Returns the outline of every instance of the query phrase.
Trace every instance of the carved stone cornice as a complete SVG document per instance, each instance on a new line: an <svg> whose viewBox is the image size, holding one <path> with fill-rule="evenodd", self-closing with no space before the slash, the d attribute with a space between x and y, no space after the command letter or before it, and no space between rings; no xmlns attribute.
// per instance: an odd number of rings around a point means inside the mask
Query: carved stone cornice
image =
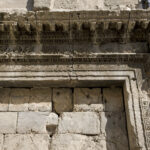
<svg viewBox="0 0 150 150"><path fill-rule="evenodd" d="M118 42L138 41L142 41L150 42L150 19L150 11L140 10L134 10L132 11L122 11L118 12L104 11L90 11L68 12L48 12L46 11L28 12L25 14L21 14L13 13L15 14L4 13L0 13L0 44L14 43L18 44L19 43L24 43L28 42L33 43L57 43L62 42L66 43L77 42L84 42L98 43L115 41Z"/></svg>

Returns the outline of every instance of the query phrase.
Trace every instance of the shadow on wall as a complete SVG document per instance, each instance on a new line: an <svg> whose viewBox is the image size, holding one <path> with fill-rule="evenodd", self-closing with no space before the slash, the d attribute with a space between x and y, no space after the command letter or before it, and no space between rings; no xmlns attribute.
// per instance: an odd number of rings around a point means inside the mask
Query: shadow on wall
<svg viewBox="0 0 150 150"><path fill-rule="evenodd" d="M28 11L32 11L33 9L34 0L28 0L27 5L26 7Z"/></svg>

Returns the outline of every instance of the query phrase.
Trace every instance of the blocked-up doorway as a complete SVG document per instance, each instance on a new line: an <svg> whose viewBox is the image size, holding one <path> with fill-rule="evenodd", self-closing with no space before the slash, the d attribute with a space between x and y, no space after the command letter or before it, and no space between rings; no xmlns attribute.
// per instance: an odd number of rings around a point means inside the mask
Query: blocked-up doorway
<svg viewBox="0 0 150 150"><path fill-rule="evenodd" d="M91 88L48 88L0 88L0 93L0 149L5 150L77 150L129 150L127 126L125 109L123 91L121 87L113 87Z"/></svg>

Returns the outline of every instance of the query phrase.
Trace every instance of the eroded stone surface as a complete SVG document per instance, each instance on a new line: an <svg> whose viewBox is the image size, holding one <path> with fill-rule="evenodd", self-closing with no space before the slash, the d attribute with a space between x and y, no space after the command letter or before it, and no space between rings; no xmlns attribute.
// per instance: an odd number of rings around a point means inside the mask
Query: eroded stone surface
<svg viewBox="0 0 150 150"><path fill-rule="evenodd" d="M53 91L53 100L54 110L58 113L65 112L69 112L73 110L72 94L72 90L69 88L54 88Z"/></svg>
<svg viewBox="0 0 150 150"><path fill-rule="evenodd" d="M34 0L34 10L49 10L50 6L50 4L51 0Z"/></svg>
<svg viewBox="0 0 150 150"><path fill-rule="evenodd" d="M96 135L100 133L100 123L99 118L97 114L93 112L75 112L73 113L63 113L60 119L58 129L58 133L76 133L90 135Z"/></svg>
<svg viewBox="0 0 150 150"><path fill-rule="evenodd" d="M128 140L126 124L125 119L125 115L124 111L123 113L119 112L121 113L111 112L101 112L100 115L101 119L100 123L101 121L101 131L104 136L109 141L111 141L116 144L119 148L119 149L123 149L120 147L125 147L126 150L128 150Z"/></svg>
<svg viewBox="0 0 150 150"><path fill-rule="evenodd" d="M2 150L3 144L4 135L2 134L0 134L0 150Z"/></svg>
<svg viewBox="0 0 150 150"><path fill-rule="evenodd" d="M51 103L52 96L52 92L51 88L33 88L32 90L31 88L30 94L31 92L30 96L29 105L29 111L40 111L44 112L48 111L52 111L52 101Z"/></svg>
<svg viewBox="0 0 150 150"><path fill-rule="evenodd" d="M52 127L57 125L58 121L58 117L57 115L52 113L53 114L46 112L20 112L18 118L17 132L20 133L44 133L53 132L50 127L52 126ZM49 129L47 132L47 126L49 127L48 130Z"/></svg>
<svg viewBox="0 0 150 150"><path fill-rule="evenodd" d="M104 107L105 111L111 111L109 112L113 111L117 111L120 112L122 111L123 113L124 109L123 99L122 90L121 88L120 88L104 88L103 91L104 104L105 108Z"/></svg>
<svg viewBox="0 0 150 150"><path fill-rule="evenodd" d="M1 134L6 133L16 133L16 129L17 117L17 113L13 112L0 112L0 133L3 133Z"/></svg>
<svg viewBox="0 0 150 150"><path fill-rule="evenodd" d="M10 89L8 88L0 88L0 111L8 111L9 101L10 103Z"/></svg>
<svg viewBox="0 0 150 150"><path fill-rule="evenodd" d="M13 88L15 89L11 89L10 99L9 110L10 111L28 111L28 105L29 101L30 91L29 89L21 88Z"/></svg>
<svg viewBox="0 0 150 150"><path fill-rule="evenodd" d="M52 140L51 146L51 150L81 150L85 149L88 150L92 150L93 147L94 149L94 141L92 144L92 141L87 136L74 134L58 134L60 135L55 135Z"/></svg>
<svg viewBox="0 0 150 150"><path fill-rule="evenodd" d="M104 6L104 0L91 0L93 1L89 0L84 0L80 1L76 0L56 0L54 1L54 5L53 9L60 9L61 11L61 9L65 10L63 9L72 10L86 10L84 9L89 10L102 9Z"/></svg>
<svg viewBox="0 0 150 150"><path fill-rule="evenodd" d="M39 134L41 135L37 134L34 135L30 134L25 134L27 135L21 134L11 135L7 134L9 135L5 135L5 139L4 148L6 150L49 150L50 140L49 135L45 134Z"/></svg>
<svg viewBox="0 0 150 150"><path fill-rule="evenodd" d="M74 104L88 104L86 105L95 104L99 104L101 103L102 105L102 100L101 89L99 88L75 88L74 91Z"/></svg>
<svg viewBox="0 0 150 150"><path fill-rule="evenodd" d="M102 97L101 90L100 88L75 88L74 91L74 111L97 111L95 112L103 111Z"/></svg>

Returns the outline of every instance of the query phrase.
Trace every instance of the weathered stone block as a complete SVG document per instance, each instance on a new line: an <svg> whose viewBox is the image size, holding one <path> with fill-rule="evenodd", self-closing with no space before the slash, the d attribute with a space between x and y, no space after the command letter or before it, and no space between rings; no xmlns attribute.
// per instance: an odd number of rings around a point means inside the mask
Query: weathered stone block
<svg viewBox="0 0 150 150"><path fill-rule="evenodd" d="M72 90L69 88L54 88L53 91L53 103L54 107L53 105L55 111L58 113L67 112L69 112L73 110L72 94Z"/></svg>
<svg viewBox="0 0 150 150"><path fill-rule="evenodd" d="M29 89L25 89L24 87L24 89L20 88L13 88L15 89L11 89L10 99L9 110L10 111L28 111L28 105L29 101L30 91Z"/></svg>
<svg viewBox="0 0 150 150"><path fill-rule="evenodd" d="M62 10L66 9L69 10L67 9L74 10L89 10L102 9L104 6L104 0L91 0L93 1L89 0L84 0L80 1L76 0L56 0L54 1L54 5L53 9L62 9Z"/></svg>
<svg viewBox="0 0 150 150"><path fill-rule="evenodd" d="M4 139L4 135L2 134L0 134L0 150L2 150L4 140L2 139Z"/></svg>
<svg viewBox="0 0 150 150"><path fill-rule="evenodd" d="M0 9L9 8L14 9L18 9L18 8L22 9L26 9L28 0L20 0L22 1L18 0L7 0L5 1L0 1Z"/></svg>
<svg viewBox="0 0 150 150"><path fill-rule="evenodd" d="M36 135L28 134L27 135L21 134L15 134L13 135L5 135L5 139L4 148L6 150L49 150L49 146L50 140L49 135L45 134L34 134Z"/></svg>
<svg viewBox="0 0 150 150"><path fill-rule="evenodd" d="M20 133L44 133L53 132L53 127L52 129L49 127L53 126L51 127L57 126L58 122L58 116L56 114L45 112L20 112L18 118L17 132ZM47 132L47 128L48 126L48 130Z"/></svg>
<svg viewBox="0 0 150 150"><path fill-rule="evenodd" d="M93 150L96 150L94 149L95 147L94 142L91 141L91 138L86 137L88 136L73 134L60 134L53 136L51 146L51 150L88 150L86 149L91 150L92 150L93 147ZM90 149L88 148L92 148Z"/></svg>
<svg viewBox="0 0 150 150"><path fill-rule="evenodd" d="M17 113L13 112L0 112L0 133L16 133L16 129L17 117Z"/></svg>
<svg viewBox="0 0 150 150"><path fill-rule="evenodd" d="M52 96L52 92L51 88L33 88L32 90L31 88L30 94L29 107L29 111L41 111L43 112L48 111L52 111L52 105L51 98L52 100L51 94Z"/></svg>
<svg viewBox="0 0 150 150"><path fill-rule="evenodd" d="M100 88L75 88L74 91L74 111L103 111L102 97L101 90Z"/></svg>
<svg viewBox="0 0 150 150"><path fill-rule="evenodd" d="M75 112L73 113L63 113L59 121L58 132L59 133L76 133L90 135L96 135L100 133L100 122L99 118L97 114L93 112Z"/></svg>
<svg viewBox="0 0 150 150"><path fill-rule="evenodd" d="M124 109L124 105L123 100L122 89L120 88L104 88L103 91L103 96L105 107L105 111L110 111L110 112L114 111L118 111L118 112L122 111L123 113Z"/></svg>
<svg viewBox="0 0 150 150"><path fill-rule="evenodd" d="M8 88L0 88L0 111L8 111L9 101L10 103L10 89Z"/></svg>
<svg viewBox="0 0 150 150"><path fill-rule="evenodd" d="M86 105L95 104L99 104L101 103L102 105L102 100L101 89L99 88L75 88L74 91L74 104L88 104Z"/></svg>
<svg viewBox="0 0 150 150"><path fill-rule="evenodd" d="M125 114L124 112L120 113L122 112L102 112L101 115L101 128L102 134L106 137L108 141L112 141L114 144L115 142L118 147L121 144L125 146L128 150L128 141L127 132L126 123Z"/></svg>
<svg viewBox="0 0 150 150"><path fill-rule="evenodd" d="M52 0L34 0L34 10L37 10L35 11L40 10L49 10L50 6L50 1Z"/></svg>

